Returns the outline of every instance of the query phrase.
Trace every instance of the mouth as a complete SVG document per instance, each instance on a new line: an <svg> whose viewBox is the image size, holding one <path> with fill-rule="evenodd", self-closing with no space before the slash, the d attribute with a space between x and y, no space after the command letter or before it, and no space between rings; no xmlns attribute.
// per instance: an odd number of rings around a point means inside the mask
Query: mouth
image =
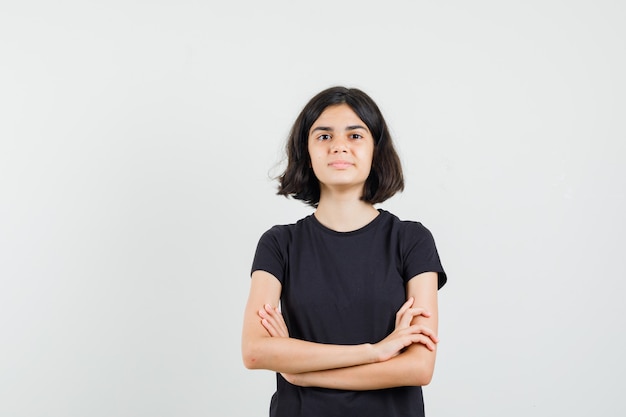
<svg viewBox="0 0 626 417"><path fill-rule="evenodd" d="M351 167L353 164L349 162L341 160L337 160L329 163L328 166L338 169L343 169Z"/></svg>

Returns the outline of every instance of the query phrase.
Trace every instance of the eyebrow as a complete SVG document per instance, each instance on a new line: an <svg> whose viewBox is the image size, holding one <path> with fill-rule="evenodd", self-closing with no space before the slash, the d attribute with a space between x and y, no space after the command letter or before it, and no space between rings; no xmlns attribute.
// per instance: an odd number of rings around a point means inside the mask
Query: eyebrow
<svg viewBox="0 0 626 417"><path fill-rule="evenodd" d="M345 131L355 130L360 129L362 129L369 132L369 131L365 126L359 125L350 125L345 128ZM318 131L333 131L333 128L326 126L318 126L311 130L311 133Z"/></svg>

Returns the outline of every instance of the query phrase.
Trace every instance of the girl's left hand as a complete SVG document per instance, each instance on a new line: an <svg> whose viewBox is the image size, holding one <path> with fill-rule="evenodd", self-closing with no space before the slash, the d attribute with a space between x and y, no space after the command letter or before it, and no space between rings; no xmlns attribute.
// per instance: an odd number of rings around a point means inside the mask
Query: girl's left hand
<svg viewBox="0 0 626 417"><path fill-rule="evenodd" d="M261 318L261 323L272 337L289 337L289 333L282 314L279 309L268 304L266 304L258 313ZM281 375L289 384L296 385L298 384L297 380L298 374L293 374L281 373Z"/></svg>
<svg viewBox="0 0 626 417"><path fill-rule="evenodd" d="M266 304L258 313L261 318L261 323L268 332L272 337L289 337L289 332L281 312L277 307L273 307L268 304Z"/></svg>

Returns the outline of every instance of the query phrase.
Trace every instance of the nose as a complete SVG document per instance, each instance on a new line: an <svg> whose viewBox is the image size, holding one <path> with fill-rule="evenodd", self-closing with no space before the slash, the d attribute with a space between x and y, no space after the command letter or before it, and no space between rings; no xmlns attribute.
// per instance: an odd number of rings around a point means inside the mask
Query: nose
<svg viewBox="0 0 626 417"><path fill-rule="evenodd" d="M332 141L331 144L331 152L334 153L347 152L348 148L348 147L347 143L345 139L337 138L338 139Z"/></svg>

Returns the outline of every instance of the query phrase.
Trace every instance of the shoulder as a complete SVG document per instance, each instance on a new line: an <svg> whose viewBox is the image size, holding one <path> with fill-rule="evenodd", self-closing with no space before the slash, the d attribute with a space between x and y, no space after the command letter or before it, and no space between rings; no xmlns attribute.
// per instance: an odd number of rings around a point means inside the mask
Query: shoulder
<svg viewBox="0 0 626 417"><path fill-rule="evenodd" d="M425 238L432 239L432 235L429 229L420 222L418 221L401 219L397 216L387 211L381 209L380 212L383 215L387 225L398 234L399 239L420 240Z"/></svg>
<svg viewBox="0 0 626 417"><path fill-rule="evenodd" d="M447 282L447 276L442 266L433 236L429 229L420 222L416 221L402 220L391 214L391 220L394 230L396 230L404 279L408 280L424 272L438 272L438 288L440 288Z"/></svg>
<svg viewBox="0 0 626 417"><path fill-rule="evenodd" d="M260 240L263 241L267 241L267 240L284 243L289 241L298 231L307 225L310 221L310 216L301 219L294 223L275 225L270 228L263 233Z"/></svg>

